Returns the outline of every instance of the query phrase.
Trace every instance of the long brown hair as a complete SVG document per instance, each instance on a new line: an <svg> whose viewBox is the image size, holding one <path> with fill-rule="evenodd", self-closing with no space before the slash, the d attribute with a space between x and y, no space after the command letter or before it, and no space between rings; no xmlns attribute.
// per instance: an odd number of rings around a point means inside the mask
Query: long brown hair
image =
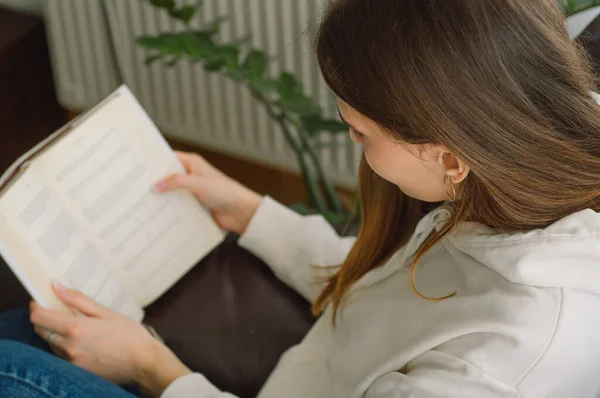
<svg viewBox="0 0 600 398"><path fill-rule="evenodd" d="M318 31L316 45L319 65L326 82L336 95L361 114L377 123L391 137L410 144L442 143L470 166L471 172L460 187L461 197L454 205L452 216L442 230L431 235L417 253L413 268L425 252L454 230L461 221L470 220L501 230L528 230L544 227L574 212L588 208L600 212L600 109L590 94L595 88L590 66L582 50L570 40L563 17L554 0L408 0L400 1L370 0L339 0L331 2ZM371 270L381 265L408 240L428 204L403 195L397 187L376 175L363 160L358 178L364 218L356 243L338 272L329 280L313 308L316 315L331 302L336 313L350 286Z"/></svg>

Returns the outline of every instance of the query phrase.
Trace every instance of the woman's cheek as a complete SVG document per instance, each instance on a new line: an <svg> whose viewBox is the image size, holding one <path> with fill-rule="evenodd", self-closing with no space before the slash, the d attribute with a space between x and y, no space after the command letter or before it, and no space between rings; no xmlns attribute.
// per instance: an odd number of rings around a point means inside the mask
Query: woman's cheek
<svg viewBox="0 0 600 398"><path fill-rule="evenodd" d="M385 162L383 160L381 156L379 156L371 150L365 147L364 150L364 155L367 162L371 169L378 175L382 178L388 181L393 182L392 170L385 166Z"/></svg>

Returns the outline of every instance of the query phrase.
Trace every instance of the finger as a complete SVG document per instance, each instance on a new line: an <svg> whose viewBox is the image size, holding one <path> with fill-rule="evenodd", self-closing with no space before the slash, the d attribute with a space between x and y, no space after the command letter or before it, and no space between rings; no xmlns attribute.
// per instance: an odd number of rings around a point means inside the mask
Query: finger
<svg viewBox="0 0 600 398"><path fill-rule="evenodd" d="M170 176L160 181L154 185L155 190L160 193L168 192L179 189L185 189L197 193L199 190L199 177L193 175L178 173Z"/></svg>
<svg viewBox="0 0 600 398"><path fill-rule="evenodd" d="M37 334L46 342L51 345L57 346L61 346L61 342L62 343L66 342L66 338L60 334L56 332L39 326L35 326L34 329Z"/></svg>
<svg viewBox="0 0 600 398"><path fill-rule="evenodd" d="M68 359L68 356L65 348L62 347L64 346L57 346L53 344L54 345L50 345L50 348L53 353L58 356L63 358L64 359Z"/></svg>
<svg viewBox="0 0 600 398"><path fill-rule="evenodd" d="M191 154L183 152L176 151L175 153L177 157L180 162L184 167L187 173L192 173L193 169L192 157Z"/></svg>
<svg viewBox="0 0 600 398"><path fill-rule="evenodd" d="M186 170L190 174L200 174L206 171L210 167L210 163L203 157L196 153L175 152L178 158L184 166Z"/></svg>
<svg viewBox="0 0 600 398"><path fill-rule="evenodd" d="M34 330L44 341L48 342L53 332L53 331L50 330L36 325L35 327L34 325Z"/></svg>
<svg viewBox="0 0 600 398"><path fill-rule="evenodd" d="M47 329L36 326L35 325L34 329L37 334L45 341L47 342L53 352L61 357L65 357L65 346L67 339L63 336L57 333Z"/></svg>
<svg viewBox="0 0 600 398"><path fill-rule="evenodd" d="M67 334L69 330L71 330L76 321L76 316L46 309L36 303L32 303L30 306L30 320L33 325L37 327L47 329L62 334Z"/></svg>
<svg viewBox="0 0 600 398"><path fill-rule="evenodd" d="M55 282L53 285L56 296L68 306L88 316L95 317L106 317L111 315L113 313L108 308L96 302L91 298L80 292L66 287L59 282Z"/></svg>

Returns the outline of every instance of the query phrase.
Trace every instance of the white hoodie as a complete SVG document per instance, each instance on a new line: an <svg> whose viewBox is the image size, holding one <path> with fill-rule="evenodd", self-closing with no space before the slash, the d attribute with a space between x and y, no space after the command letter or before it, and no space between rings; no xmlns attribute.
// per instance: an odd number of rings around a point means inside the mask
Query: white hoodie
<svg viewBox="0 0 600 398"><path fill-rule="evenodd" d="M515 397L588 398L600 396L600 214L587 210L573 214L545 229L525 233L501 234L479 224L466 223L428 252L417 266L416 283L421 292L432 298L456 292L456 296L440 302L432 302L417 297L410 288L409 266L418 247L434 228L439 228L449 217L448 208L440 207L423 218L410 241L383 266L368 273L352 289L340 310L336 329L331 325L332 308L328 308L302 342L285 353L260 394L259 398L413 398L454 397L459 398ZM319 216L302 217L266 197L239 243L264 260L283 281L313 302L321 287L315 284L315 266L341 264L353 244L353 238L339 238L328 224ZM224 398L232 396L219 391L200 374L192 374L177 379L164 393L163 398Z"/></svg>

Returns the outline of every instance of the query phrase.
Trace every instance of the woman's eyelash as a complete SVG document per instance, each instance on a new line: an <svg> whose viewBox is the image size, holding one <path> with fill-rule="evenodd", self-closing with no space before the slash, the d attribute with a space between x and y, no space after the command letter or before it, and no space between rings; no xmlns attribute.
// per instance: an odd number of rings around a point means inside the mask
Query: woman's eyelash
<svg viewBox="0 0 600 398"><path fill-rule="evenodd" d="M350 131L353 136L358 139L364 139L364 134L361 133L355 130L354 128L350 127Z"/></svg>

